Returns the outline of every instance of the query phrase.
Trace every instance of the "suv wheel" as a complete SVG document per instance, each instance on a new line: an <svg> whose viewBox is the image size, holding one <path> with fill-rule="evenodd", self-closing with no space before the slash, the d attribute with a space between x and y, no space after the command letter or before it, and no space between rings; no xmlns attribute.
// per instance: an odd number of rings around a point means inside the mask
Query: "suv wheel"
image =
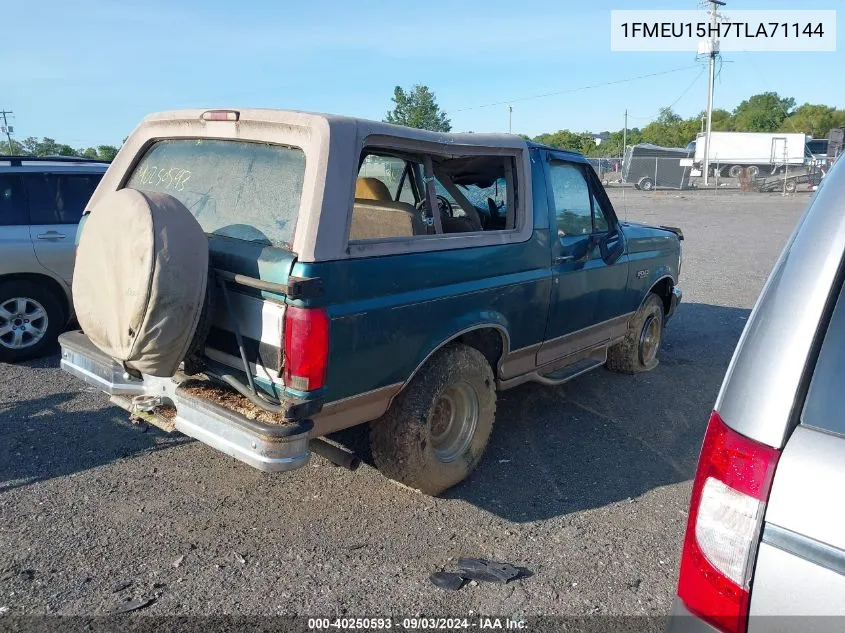
<svg viewBox="0 0 845 633"><path fill-rule="evenodd" d="M658 364L657 354L661 345L664 323L664 307L662 299L651 292L646 300L631 319L624 339L609 349L606 367L611 370L620 373L631 374L653 370Z"/></svg>
<svg viewBox="0 0 845 633"><path fill-rule="evenodd" d="M384 475L428 495L436 495L466 478L481 460L491 434L495 415L496 398L494 376L487 359L476 349L460 344L453 344L437 352L396 398L384 416L372 423L370 436L374 463Z"/></svg>
<svg viewBox="0 0 845 633"><path fill-rule="evenodd" d="M0 283L0 362L16 362L44 355L53 348L64 321L64 312L61 305L52 292L32 282L19 280L14 280Z"/></svg>

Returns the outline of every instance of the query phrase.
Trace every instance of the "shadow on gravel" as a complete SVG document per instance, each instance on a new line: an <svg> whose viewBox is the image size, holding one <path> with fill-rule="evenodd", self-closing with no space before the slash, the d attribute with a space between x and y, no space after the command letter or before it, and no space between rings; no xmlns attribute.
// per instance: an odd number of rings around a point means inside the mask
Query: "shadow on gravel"
<svg viewBox="0 0 845 633"><path fill-rule="evenodd" d="M66 405L78 394L71 392L64 392L42 397L0 403L0 493L29 484L75 473L138 454L168 448L194 440L183 436L170 436L152 427L145 431L143 427L131 425L122 409L111 407L89 411L74 410ZM27 362L26 367L58 367L58 356Z"/></svg>
<svg viewBox="0 0 845 633"><path fill-rule="evenodd" d="M556 388L530 384L500 394L494 432L485 458L472 477L447 493L446 497L463 499L489 512L515 522L536 521L631 499L658 487L692 479L704 429L735 346L748 317L750 310L699 304L682 304L665 334L660 365L652 372L635 376L617 375L601 368Z"/></svg>

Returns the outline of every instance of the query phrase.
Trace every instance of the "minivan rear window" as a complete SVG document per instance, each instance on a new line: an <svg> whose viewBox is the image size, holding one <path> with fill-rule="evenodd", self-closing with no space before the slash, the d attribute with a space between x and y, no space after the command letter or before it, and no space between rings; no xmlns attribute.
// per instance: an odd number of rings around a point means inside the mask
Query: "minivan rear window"
<svg viewBox="0 0 845 633"><path fill-rule="evenodd" d="M174 196L190 210L206 233L276 246L290 248L301 199L305 166L304 152L298 148L257 142L194 138L161 140L152 145L134 169L125 186L143 191L164 193Z"/></svg>
<svg viewBox="0 0 845 633"><path fill-rule="evenodd" d="M803 424L838 434L845 435L845 367L845 312L845 287L842 288L831 318L814 371L802 414L801 420Z"/></svg>

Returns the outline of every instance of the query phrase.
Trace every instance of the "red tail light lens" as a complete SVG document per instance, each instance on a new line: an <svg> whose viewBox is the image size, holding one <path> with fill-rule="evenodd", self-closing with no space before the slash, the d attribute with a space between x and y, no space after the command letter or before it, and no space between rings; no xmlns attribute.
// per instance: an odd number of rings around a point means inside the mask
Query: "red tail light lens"
<svg viewBox="0 0 845 633"><path fill-rule="evenodd" d="M284 336L285 354L283 379L287 387L301 391L308 391L318 389L324 386L328 355L329 319L325 309L303 308L288 305L285 312Z"/></svg>
<svg viewBox="0 0 845 633"><path fill-rule="evenodd" d="M749 574L756 556L759 532L779 452L740 435L725 425L716 411L712 413L708 424L694 481L688 522L681 559L678 595L690 611L725 632L742 633L746 630L749 598Z"/></svg>

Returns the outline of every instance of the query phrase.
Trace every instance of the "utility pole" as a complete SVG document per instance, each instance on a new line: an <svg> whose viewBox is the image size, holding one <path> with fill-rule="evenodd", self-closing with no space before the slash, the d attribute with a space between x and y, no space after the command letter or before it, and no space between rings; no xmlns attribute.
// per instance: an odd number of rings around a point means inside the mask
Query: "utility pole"
<svg viewBox="0 0 845 633"><path fill-rule="evenodd" d="M509 123L508 130L509 134L512 133L512 114L513 110L512 105L508 105L509 115Z"/></svg>
<svg viewBox="0 0 845 633"><path fill-rule="evenodd" d="M625 109L623 135L622 157L624 162L624 158L627 145L627 136L628 114L627 109Z"/></svg>
<svg viewBox="0 0 845 633"><path fill-rule="evenodd" d="M708 0L711 6L710 11L710 35L708 51L709 53L709 73L706 122L705 151L704 162L704 184L706 187L709 183L710 155L710 151L712 124L713 97L715 77L715 63L718 52L718 45L715 37L717 21L717 6L725 6L725 2L718 0Z"/></svg>
<svg viewBox="0 0 845 633"><path fill-rule="evenodd" d="M8 125L7 116L14 113L11 111L0 110L0 114L3 118L3 127L5 131L7 137L9 148L9 155L14 155L13 149L12 142L10 134L10 129Z"/></svg>

